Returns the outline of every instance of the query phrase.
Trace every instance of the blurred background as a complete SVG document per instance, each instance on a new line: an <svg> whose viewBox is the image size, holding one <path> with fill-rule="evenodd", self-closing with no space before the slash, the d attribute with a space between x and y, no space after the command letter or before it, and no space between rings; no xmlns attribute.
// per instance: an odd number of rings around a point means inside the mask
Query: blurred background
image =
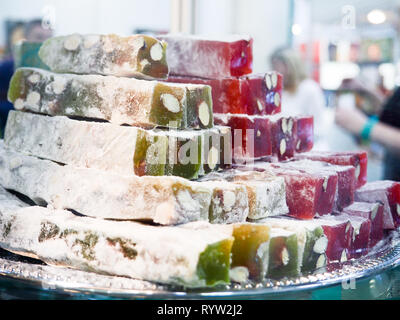
<svg viewBox="0 0 400 320"><path fill-rule="evenodd" d="M378 115L385 101L389 98L400 83L399 37L400 19L400 0L283 0L277 1L267 0L96 0L1 0L0 5L0 96L1 100L0 121L3 129L8 110L13 107L5 100L9 79L15 67L34 65L41 62L17 54L22 40L38 44L53 35L62 35L74 33L114 33L125 35L136 33L148 33L152 34L174 32L220 35L233 33L250 35L254 40L254 72L263 72L274 69L285 75L285 90L282 100L282 108L288 113L309 113L315 116L315 150L350 150L363 149L369 151L369 180L382 179L385 148L377 143L363 141L355 134L335 123L335 109L339 106L343 109L357 109L367 116Z"/></svg>

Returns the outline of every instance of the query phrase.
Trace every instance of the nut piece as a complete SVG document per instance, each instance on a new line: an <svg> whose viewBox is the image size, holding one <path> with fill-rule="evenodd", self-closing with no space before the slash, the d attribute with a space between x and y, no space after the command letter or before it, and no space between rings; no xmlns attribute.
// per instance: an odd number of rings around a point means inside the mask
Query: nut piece
<svg viewBox="0 0 400 320"><path fill-rule="evenodd" d="M265 77L265 82L268 90L271 90L272 88L272 83L271 78L269 74L266 74Z"/></svg>
<svg viewBox="0 0 400 320"><path fill-rule="evenodd" d="M275 93L274 98L274 103L276 107L279 107L281 102L281 98L279 93L277 93L279 92Z"/></svg>
<svg viewBox="0 0 400 320"><path fill-rule="evenodd" d="M345 233L348 233L350 229L351 225L350 221L346 226L345 231Z"/></svg>
<svg viewBox="0 0 400 320"><path fill-rule="evenodd" d="M285 267L289 262L289 253L286 247L284 248L283 249L281 253L282 263Z"/></svg>
<svg viewBox="0 0 400 320"><path fill-rule="evenodd" d="M257 100L257 106L260 112L262 112L263 108L263 106L260 100Z"/></svg>
<svg viewBox="0 0 400 320"><path fill-rule="evenodd" d="M212 170L215 168L218 162L219 154L218 149L214 147L211 147L209 151L208 156L207 163L209 168Z"/></svg>
<svg viewBox="0 0 400 320"><path fill-rule="evenodd" d="M32 74L27 78L30 83L35 84L39 82L40 80L40 75L35 73Z"/></svg>
<svg viewBox="0 0 400 320"><path fill-rule="evenodd" d="M282 120L282 125L281 125L283 133L286 134L288 131L288 125L287 120L288 119L284 118Z"/></svg>
<svg viewBox="0 0 400 320"><path fill-rule="evenodd" d="M91 48L92 47L97 43L100 41L100 36L96 35L88 35L86 36L85 37L83 43L84 48L87 49Z"/></svg>
<svg viewBox="0 0 400 320"><path fill-rule="evenodd" d="M355 173L356 179L358 179L360 175L360 165L357 165L355 169Z"/></svg>
<svg viewBox="0 0 400 320"><path fill-rule="evenodd" d="M286 151L286 143L285 139L282 139L280 143L280 154L283 155Z"/></svg>
<svg viewBox="0 0 400 320"><path fill-rule="evenodd" d="M261 131L259 130L257 130L256 135L258 137L262 136L261 135Z"/></svg>
<svg viewBox="0 0 400 320"><path fill-rule="evenodd" d="M328 240L326 236L322 236L314 243L313 250L316 253L321 254L325 253L328 245Z"/></svg>
<svg viewBox="0 0 400 320"><path fill-rule="evenodd" d="M63 78L56 78L51 84L53 92L56 94L61 94L64 90L66 87L66 85L67 81Z"/></svg>
<svg viewBox="0 0 400 320"><path fill-rule="evenodd" d="M291 136L292 133L294 121L293 118L290 118L288 121L288 132Z"/></svg>
<svg viewBox="0 0 400 320"><path fill-rule="evenodd" d="M153 61L160 61L162 59L163 55L163 49L160 43L157 43L153 45L150 50L150 56Z"/></svg>
<svg viewBox="0 0 400 320"><path fill-rule="evenodd" d="M161 95L161 99L163 104L167 110L173 113L176 113L180 111L180 104L177 98L170 94L166 93Z"/></svg>
<svg viewBox="0 0 400 320"><path fill-rule="evenodd" d="M323 187L323 191L326 192L328 183L328 178L326 177L324 178Z"/></svg>
<svg viewBox="0 0 400 320"><path fill-rule="evenodd" d="M64 48L69 51L75 51L79 46L81 42L81 39L80 35L76 34L69 36L64 42Z"/></svg>
<svg viewBox="0 0 400 320"><path fill-rule="evenodd" d="M316 265L317 270L318 269L326 266L326 258L325 254L322 254L322 256L321 254L317 260Z"/></svg>
<svg viewBox="0 0 400 320"><path fill-rule="evenodd" d="M204 126L208 126L210 121L210 115L209 108L208 104L204 101L199 105L198 110L198 115L201 122Z"/></svg>
<svg viewBox="0 0 400 320"><path fill-rule="evenodd" d="M223 202L224 208L229 209L231 209L234 205L236 201L236 197L234 192L230 191L225 191L223 195Z"/></svg>
<svg viewBox="0 0 400 320"><path fill-rule="evenodd" d="M374 220L376 216L379 206L378 203L373 209L371 213L371 220Z"/></svg>
<svg viewBox="0 0 400 320"><path fill-rule="evenodd" d="M274 89L277 85L278 77L276 73L274 73L276 72L272 73L271 78L272 86Z"/></svg>
<svg viewBox="0 0 400 320"><path fill-rule="evenodd" d="M26 103L29 105L37 105L39 102L41 97L39 93L37 92L32 92L27 95Z"/></svg>
<svg viewBox="0 0 400 320"><path fill-rule="evenodd" d="M230 268L229 274L230 278L233 282L242 283L247 282L249 278L249 271L246 267L240 266L239 266L231 269Z"/></svg>
<svg viewBox="0 0 400 320"><path fill-rule="evenodd" d="M301 140L299 140L296 145L296 150L300 150L301 144Z"/></svg>
<svg viewBox="0 0 400 320"><path fill-rule="evenodd" d="M14 108L17 110L22 110L24 105L24 101L20 98L19 98L15 100L14 104Z"/></svg>
<svg viewBox="0 0 400 320"><path fill-rule="evenodd" d="M347 261L347 255L346 250L343 250L341 255L340 262L342 263Z"/></svg>

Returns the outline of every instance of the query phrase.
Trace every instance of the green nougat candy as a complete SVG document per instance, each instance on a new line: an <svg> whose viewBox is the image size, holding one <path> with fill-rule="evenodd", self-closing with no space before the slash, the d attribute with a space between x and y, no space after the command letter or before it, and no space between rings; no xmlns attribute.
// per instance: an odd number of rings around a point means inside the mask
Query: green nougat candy
<svg viewBox="0 0 400 320"><path fill-rule="evenodd" d="M48 66L43 63L38 54L40 48L42 44L41 42L36 42L22 41L14 45L14 51L13 55L14 61L14 68L16 69L22 67L30 67L43 69L48 70Z"/></svg>
<svg viewBox="0 0 400 320"><path fill-rule="evenodd" d="M86 35L72 34L73 35L54 37L49 39L44 42L40 49L39 55L43 62L50 67L51 71L62 73L88 74L111 75L121 77L134 77L146 79L165 79L168 75L169 70L166 59L166 43L147 35L131 35L126 37L122 37L114 34L104 35L90 34Z"/></svg>
<svg viewBox="0 0 400 320"><path fill-rule="evenodd" d="M247 219L249 208L247 191L245 187L233 183L222 181L214 181L202 181L198 183L203 186L213 190L210 208L209 209L209 221L216 224L221 223L228 223L243 222Z"/></svg>
<svg viewBox="0 0 400 320"><path fill-rule="evenodd" d="M34 257L48 263L93 272L169 284L182 285L189 287L203 287L229 283L229 275L231 251L234 238L226 232L211 232L207 230L185 230L185 228L153 226L130 221L114 221L77 216L66 210L57 210L36 206L28 206L0 187L0 247L25 256Z"/></svg>
<svg viewBox="0 0 400 320"><path fill-rule="evenodd" d="M295 233L283 229L273 228L272 227L270 235L268 267L266 277L274 279L281 279L284 277L294 277L300 275L300 263L298 257L298 241Z"/></svg>
<svg viewBox="0 0 400 320"><path fill-rule="evenodd" d="M9 101L13 103L16 110L29 111L52 115L62 115L106 120L112 123L138 126L146 128L163 127L183 129L188 128L211 128L213 124L211 111L204 106L212 107L211 88L205 85L178 84L155 81L149 81L130 78L120 78L112 76L59 74L39 69L29 68L21 68L16 70L11 80L8 95ZM199 104L203 105L197 122L188 122L187 116L191 109L196 109ZM188 99L193 91L200 91L204 93L196 99Z"/></svg>
<svg viewBox="0 0 400 320"><path fill-rule="evenodd" d="M226 233L227 236L232 236L234 240L231 253L231 267L233 272L238 268L246 270L245 274L247 274L246 278L241 277L243 282L249 278L257 280L263 279L268 267L268 250L270 235L270 227L266 225L245 222L241 223L221 224L212 224L205 222L199 221L181 225L182 228L187 228L195 230L205 230L211 233L214 232L219 232Z"/></svg>
<svg viewBox="0 0 400 320"><path fill-rule="evenodd" d="M298 220L287 217L270 217L272 218L262 219L255 222L265 224L273 228L281 228L296 233L298 239L299 255L299 260L301 264L301 272L304 274L312 272L319 268L324 267L326 263L326 258L325 254L327 247L328 240L325 235L322 227L311 220Z"/></svg>

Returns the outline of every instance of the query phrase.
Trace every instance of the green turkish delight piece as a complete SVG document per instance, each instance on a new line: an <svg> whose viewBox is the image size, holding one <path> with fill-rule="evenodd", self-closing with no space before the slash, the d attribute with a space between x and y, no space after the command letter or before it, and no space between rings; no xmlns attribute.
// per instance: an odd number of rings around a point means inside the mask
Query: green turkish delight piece
<svg viewBox="0 0 400 320"><path fill-rule="evenodd" d="M39 57L38 53L42 43L38 42L23 41L14 45L14 52L13 56L14 60L14 68L27 67L39 68L47 70L49 69L47 65L45 65Z"/></svg>
<svg viewBox="0 0 400 320"><path fill-rule="evenodd" d="M118 36L113 34L105 35L87 34L89 35L71 34L73 35L54 37L46 40L40 48L39 55L43 62L50 67L51 71L62 73L89 74L110 75L122 77L135 77L147 79L163 79L167 77L169 72L166 57L166 43L147 35L132 35L125 37Z"/></svg>
<svg viewBox="0 0 400 320"><path fill-rule="evenodd" d="M188 115L201 104L212 106L210 87L203 85L197 85L166 83L128 78L119 78L111 76L65 74L59 74L39 69L29 68L21 68L16 70L10 82L8 98L17 110L30 111L52 115L64 115L106 120L112 123L132 125L148 128L157 127L163 127L183 129L188 128L209 128L213 127L212 114L208 114L211 120L203 123L201 119L205 117L203 113L209 112L207 108L202 108L203 112L197 121L188 121ZM202 92L202 94L190 99L189 96L194 92Z"/></svg>

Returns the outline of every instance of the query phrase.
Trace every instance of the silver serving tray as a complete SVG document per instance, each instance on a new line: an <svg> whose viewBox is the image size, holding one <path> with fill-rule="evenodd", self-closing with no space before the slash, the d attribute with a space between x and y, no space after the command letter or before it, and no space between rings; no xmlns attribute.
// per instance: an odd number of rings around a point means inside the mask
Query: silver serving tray
<svg viewBox="0 0 400 320"><path fill-rule="evenodd" d="M267 298L280 293L296 293L301 291L321 288L342 283L353 279L357 280L375 275L394 267L400 265L400 241L399 232L395 231L385 241L377 246L374 251L359 259L331 265L326 268L315 273L294 278L288 278L277 280L267 280L260 282L250 282L243 284L234 284L212 288L198 289L188 289L122 277L103 275L66 268L50 266L36 263L28 262L22 256L20 261L16 255L11 259L6 257L0 258L0 279L4 278L12 280L23 280L41 289L62 293L77 293L85 295L99 295L117 298L148 299L218 299Z"/></svg>

